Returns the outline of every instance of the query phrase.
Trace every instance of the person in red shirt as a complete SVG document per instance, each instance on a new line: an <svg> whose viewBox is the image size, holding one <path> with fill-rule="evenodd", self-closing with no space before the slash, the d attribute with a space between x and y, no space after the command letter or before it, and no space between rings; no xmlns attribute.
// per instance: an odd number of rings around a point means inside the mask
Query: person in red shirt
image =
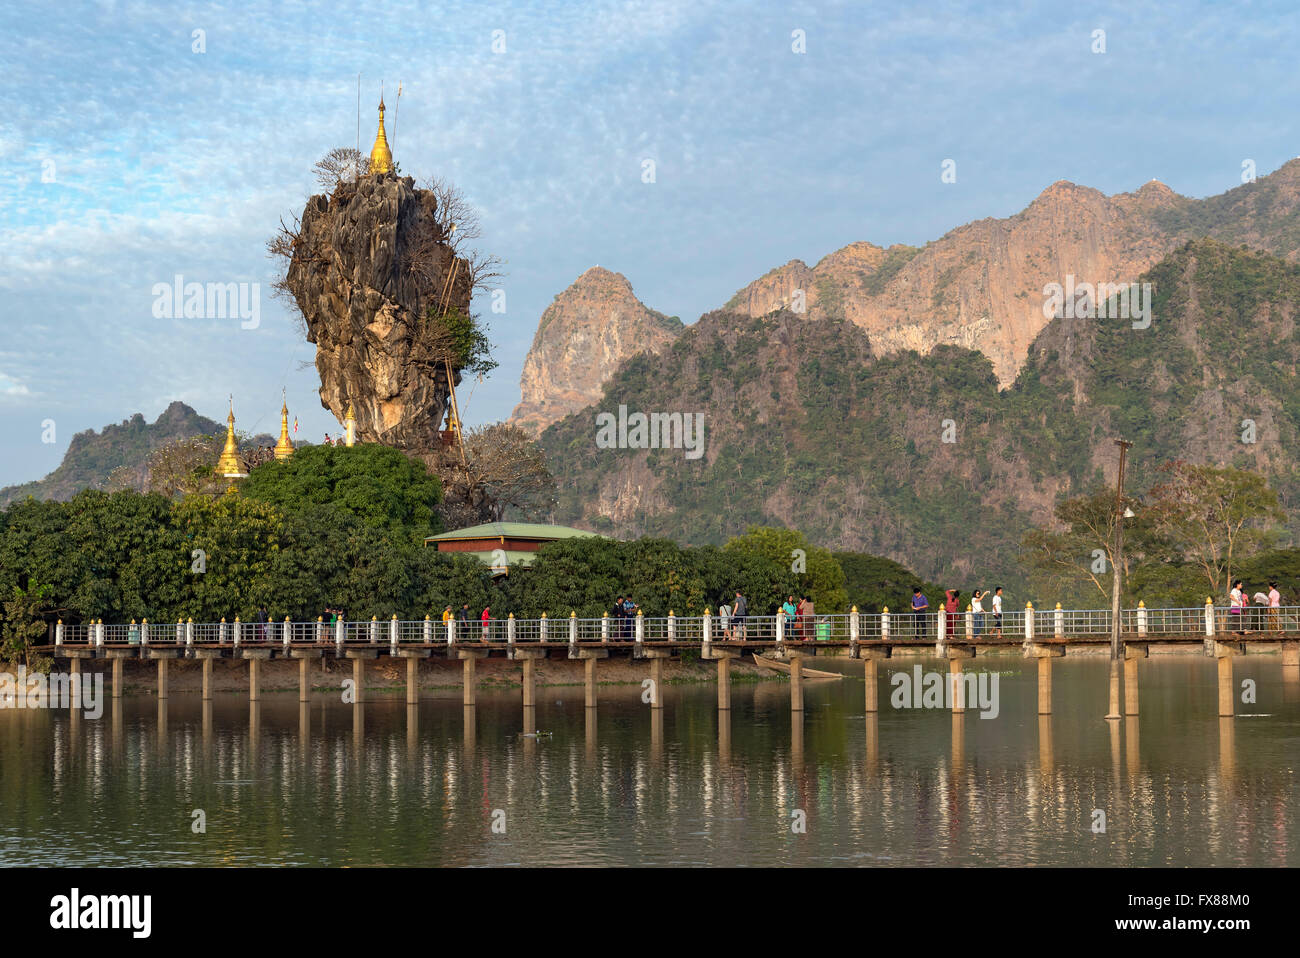
<svg viewBox="0 0 1300 958"><path fill-rule="evenodd" d="M491 618L490 613L490 606L484 608L481 614L482 632L482 640L487 641L489 637L489 631Z"/></svg>

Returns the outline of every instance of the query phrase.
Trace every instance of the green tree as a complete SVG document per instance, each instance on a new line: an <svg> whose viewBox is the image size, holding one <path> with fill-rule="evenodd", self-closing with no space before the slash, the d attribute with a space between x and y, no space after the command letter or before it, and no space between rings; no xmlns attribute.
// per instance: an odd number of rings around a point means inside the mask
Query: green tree
<svg viewBox="0 0 1300 958"><path fill-rule="evenodd" d="M811 545L801 532L779 527L751 526L745 535L733 538L724 546L724 551L738 555L762 556L774 563L788 565L794 577L795 587L792 592L809 596L822 614L840 614L848 611L848 598L844 571L829 550ZM766 600L774 597L758 594L749 597L755 611ZM778 593L775 597L777 604L786 597Z"/></svg>

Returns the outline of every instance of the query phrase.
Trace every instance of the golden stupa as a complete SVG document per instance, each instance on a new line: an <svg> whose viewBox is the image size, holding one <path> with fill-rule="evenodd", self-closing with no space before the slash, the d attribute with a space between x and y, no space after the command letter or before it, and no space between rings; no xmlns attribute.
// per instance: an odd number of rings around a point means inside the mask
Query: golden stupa
<svg viewBox="0 0 1300 958"><path fill-rule="evenodd" d="M385 106L381 95L381 101L378 108L379 112L378 132L369 159L369 174L392 172L392 154L387 141L384 123Z"/></svg>
<svg viewBox="0 0 1300 958"><path fill-rule="evenodd" d="M287 398L282 405L281 418L281 430L279 439L274 449L274 457L280 461L288 458L294 453L294 445L289 435L287 403Z"/></svg>
<svg viewBox="0 0 1300 958"><path fill-rule="evenodd" d="M239 453L234 431L233 399L232 397L228 421L228 427L225 445L217 464L216 470L219 475L228 478L241 478L247 475L247 471Z"/></svg>

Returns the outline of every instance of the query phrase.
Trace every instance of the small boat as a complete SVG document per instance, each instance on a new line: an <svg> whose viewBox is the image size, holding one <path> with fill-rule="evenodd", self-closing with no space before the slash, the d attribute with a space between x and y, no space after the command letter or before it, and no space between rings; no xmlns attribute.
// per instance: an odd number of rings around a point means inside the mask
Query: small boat
<svg viewBox="0 0 1300 958"><path fill-rule="evenodd" d="M755 664L789 675L791 669L790 663L775 659L761 656L755 652L752 656ZM844 675L840 673L823 671L805 668L801 668L801 676L805 678L826 679L843 679Z"/></svg>

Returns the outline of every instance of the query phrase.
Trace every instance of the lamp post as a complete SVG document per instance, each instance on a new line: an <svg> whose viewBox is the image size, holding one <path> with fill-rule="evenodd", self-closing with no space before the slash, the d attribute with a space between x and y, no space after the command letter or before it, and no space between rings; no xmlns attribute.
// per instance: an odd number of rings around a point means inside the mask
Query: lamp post
<svg viewBox="0 0 1300 958"><path fill-rule="evenodd" d="M1123 530L1123 522L1126 512L1123 503L1123 494L1126 454L1132 443L1122 439L1114 439L1115 444L1119 447L1119 461L1115 510L1115 541L1113 559L1113 577L1109 709L1106 720L1117 720L1121 718L1120 707L1120 620Z"/></svg>

